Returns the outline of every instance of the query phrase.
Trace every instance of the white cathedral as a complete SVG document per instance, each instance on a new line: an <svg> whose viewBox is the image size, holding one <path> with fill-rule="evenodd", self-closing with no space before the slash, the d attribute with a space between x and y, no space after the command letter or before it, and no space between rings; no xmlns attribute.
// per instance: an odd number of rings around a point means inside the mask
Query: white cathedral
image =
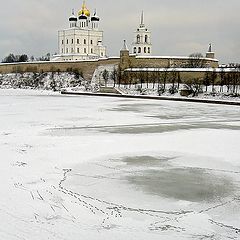
<svg viewBox="0 0 240 240"><path fill-rule="evenodd" d="M106 47L103 46L103 31L99 30L100 19L97 15L95 11L92 17L89 10L88 10L84 1L81 9L78 13L78 18L72 11L72 14L69 18L69 28L64 30L60 30L58 33L58 54L53 56L53 61L71 61L86 60L95 59L106 58Z"/></svg>
<svg viewBox="0 0 240 240"><path fill-rule="evenodd" d="M67 29L58 31L58 54L53 55L52 61L76 61L96 59L106 58L106 48L103 44L103 32L99 28L100 18L96 15L96 10L92 16L86 5L85 1L83 1L82 7L78 14L77 18L72 10L72 14L69 18L69 28ZM148 56L152 54L151 33L146 27L144 23L144 16L142 11L140 25L134 33L134 40L132 44L132 53L138 56Z"/></svg>

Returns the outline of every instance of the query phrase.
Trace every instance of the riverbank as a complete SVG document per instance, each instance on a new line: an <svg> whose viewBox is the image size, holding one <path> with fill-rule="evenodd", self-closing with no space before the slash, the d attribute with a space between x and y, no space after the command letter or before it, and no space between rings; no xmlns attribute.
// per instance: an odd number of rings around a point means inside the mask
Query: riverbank
<svg viewBox="0 0 240 240"><path fill-rule="evenodd" d="M190 98L182 97L177 97L159 96L139 95L116 94L110 93L99 93L83 92L65 91L61 91L61 94L66 95L71 95L90 96L109 97L121 98L125 98L142 99L155 100L159 100L183 102L205 103L213 104L232 105L240 106L240 102L236 101L219 100L211 99Z"/></svg>

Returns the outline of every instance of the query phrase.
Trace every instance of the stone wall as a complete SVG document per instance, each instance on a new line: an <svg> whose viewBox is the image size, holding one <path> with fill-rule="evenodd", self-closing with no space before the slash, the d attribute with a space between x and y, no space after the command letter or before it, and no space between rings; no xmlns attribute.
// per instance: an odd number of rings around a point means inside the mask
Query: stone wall
<svg viewBox="0 0 240 240"><path fill-rule="evenodd" d="M177 67L186 67L189 65L197 66L199 65L211 67L215 68L218 67L218 60L214 59L204 58L200 58L176 57L139 57L135 55L130 55L128 50L122 50L120 56L120 66L121 70L125 70L127 68L156 68Z"/></svg>
<svg viewBox="0 0 240 240"><path fill-rule="evenodd" d="M22 63L0 64L0 74L14 73L35 72L41 73L48 72L64 72L71 71L76 69L82 72L85 79L89 80L91 79L94 72L97 67L103 65L111 65L115 64L118 65L119 63L119 58L108 58L110 59L106 59L95 61L87 61L65 62L42 62Z"/></svg>

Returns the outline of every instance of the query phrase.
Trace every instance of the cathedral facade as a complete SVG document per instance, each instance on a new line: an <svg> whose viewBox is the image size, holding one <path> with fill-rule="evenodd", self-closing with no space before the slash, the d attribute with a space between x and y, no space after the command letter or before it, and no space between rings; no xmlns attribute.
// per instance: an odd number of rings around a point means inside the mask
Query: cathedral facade
<svg viewBox="0 0 240 240"><path fill-rule="evenodd" d="M69 28L58 32L58 54L53 56L53 61L71 61L86 60L106 58L106 47L103 46L103 32L99 28L100 23L100 19L97 15L96 10L92 16L86 5L84 0L81 10L78 12L78 16L74 15L74 10L69 18Z"/></svg>

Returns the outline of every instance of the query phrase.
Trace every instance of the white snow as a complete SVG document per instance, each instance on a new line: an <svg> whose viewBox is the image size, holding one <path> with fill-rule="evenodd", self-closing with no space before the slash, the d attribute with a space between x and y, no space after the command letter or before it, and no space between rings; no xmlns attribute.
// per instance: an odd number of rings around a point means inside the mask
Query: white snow
<svg viewBox="0 0 240 240"><path fill-rule="evenodd" d="M0 191L0 239L9 240L36 240L49 239L53 240L106 239L162 239L166 240L205 239L240 239L240 191L239 187L240 177L240 151L239 147L240 137L240 108L236 106L220 106L209 104L201 104L148 100L131 100L100 97L63 96L46 91L0 89Z"/></svg>
<svg viewBox="0 0 240 240"><path fill-rule="evenodd" d="M221 73L223 70L225 73L230 72L239 72L239 69L235 68L211 68L213 67L205 68L174 68L170 67L172 68L129 68L124 71L140 72L138 71L156 72L171 72L175 71L176 72L211 72L216 71L214 72Z"/></svg>

